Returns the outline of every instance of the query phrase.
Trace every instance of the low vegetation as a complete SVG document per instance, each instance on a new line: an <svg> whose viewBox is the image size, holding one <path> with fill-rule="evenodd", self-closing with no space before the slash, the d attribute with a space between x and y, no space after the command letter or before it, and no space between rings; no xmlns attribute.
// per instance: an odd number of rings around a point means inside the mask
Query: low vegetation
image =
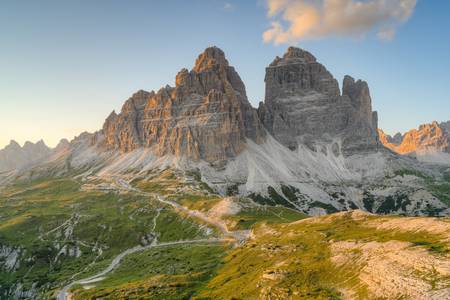
<svg viewBox="0 0 450 300"><path fill-rule="evenodd" d="M359 279L365 264L358 264L357 256L362 254L362 247L369 245L390 245L393 241L406 244L404 251L415 251L417 247L426 250L429 257L435 257L436 261L444 264L449 257L449 245L444 236L424 231L403 230L399 228L385 229L377 229L374 224L388 222L389 218L381 219L380 217L367 215L360 216L356 213L339 213L339 214L287 224L259 225L254 229L254 238L244 246L236 249L227 255L224 265L218 270L218 275L210 281L202 291L201 296L210 299L336 299L343 298L359 299L378 298L372 288ZM352 248L347 256L354 255L355 261L342 264L336 264L334 248L341 243L356 243L356 247ZM430 269L424 271L418 278L430 276L437 282L446 282L449 274L436 274ZM414 222L414 219L405 218L403 222ZM391 291L394 295L403 289L399 286L399 290ZM385 255L390 255L390 251L386 246ZM414 272L414 267L411 263L409 271ZM405 297L399 294L399 299Z"/></svg>
<svg viewBox="0 0 450 300"><path fill-rule="evenodd" d="M85 289L80 286L74 290L74 299L97 299L101 298L116 299L188 299L209 280L222 261L225 252L224 245L190 245L188 246L172 246L147 250L127 257L119 267L104 280L96 284L95 288Z"/></svg>
<svg viewBox="0 0 450 300"><path fill-rule="evenodd" d="M339 213L311 219L291 206L302 195L297 189L286 186L279 191L269 188L267 197L253 196L254 200L232 197L225 199L211 192L195 174L191 174L192 181L182 182L176 173L166 170L133 180L130 189L117 187L115 181L105 181L98 178L77 179L71 178L42 179L23 184L16 184L0 191L0 246L4 252L17 254L15 264L5 263L15 255L0 256L0 298L20 283L22 291L31 291L42 298L53 298L63 286L99 273L110 265L114 258L128 249L178 241L196 241L192 244L165 244L153 248L147 247L124 257L114 269L95 282L69 286L73 299L322 299L346 299L388 298L376 291L362 274L377 274L362 262L371 260L371 267L381 264L377 250L388 255L410 256L421 255L419 261L428 261L436 267L450 258L449 237L442 232L432 232L432 228L447 228L448 218L421 226L422 218L382 217L359 212ZM155 198L156 194L225 225L231 231L251 232L249 240L238 246L216 239L223 233L208 222L191 217L187 213ZM404 265L397 268L419 283L431 287L423 294L430 298L437 295L450 275L426 268L417 269ZM408 200L400 196L382 204L377 210L381 212L401 207ZM374 197L367 191L363 203L369 211L374 208ZM334 208L317 202L316 206L334 213ZM443 186L433 192L445 195L448 191ZM405 225L420 222L413 229Z"/></svg>

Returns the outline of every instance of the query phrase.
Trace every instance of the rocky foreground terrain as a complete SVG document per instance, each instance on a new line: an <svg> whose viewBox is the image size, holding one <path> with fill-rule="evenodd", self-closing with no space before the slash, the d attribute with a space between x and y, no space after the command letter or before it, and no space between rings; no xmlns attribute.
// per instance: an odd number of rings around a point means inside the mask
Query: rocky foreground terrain
<svg viewBox="0 0 450 300"><path fill-rule="evenodd" d="M257 108L251 107L241 78L218 47L210 47L200 54L191 70L183 69L175 76L175 87L167 86L155 92L139 91L126 100L120 112L110 113L99 132L81 134L71 141L64 140L52 150L43 143L19 145L13 142L0 152L0 298L11 299L368 299L445 299L449 297L450 168L445 159L424 161L425 153L443 155L448 151L448 123L427 125L405 135L387 136L378 127L378 115L373 110L368 83L345 75L341 92L337 80L312 54L302 49L292 47L266 67L266 95Z"/></svg>

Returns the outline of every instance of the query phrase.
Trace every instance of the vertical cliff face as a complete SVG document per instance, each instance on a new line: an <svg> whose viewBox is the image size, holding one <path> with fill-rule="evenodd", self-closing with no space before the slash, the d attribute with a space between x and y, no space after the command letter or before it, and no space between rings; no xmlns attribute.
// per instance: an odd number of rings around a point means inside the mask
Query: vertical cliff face
<svg viewBox="0 0 450 300"><path fill-rule="evenodd" d="M189 71L185 69L181 70L176 77L176 84L174 88L167 86L156 93L152 92L139 91L126 101L120 114L112 113L107 119L103 127L106 146L126 152L142 146L154 148L155 154L162 156L169 154L186 157L197 160L202 159L212 163L220 164L242 152L247 138L259 143L264 141L265 133L258 118L256 110L252 108L247 98L244 84L233 67L229 65L222 50L215 47L206 49L198 58L193 69Z"/></svg>
<svg viewBox="0 0 450 300"><path fill-rule="evenodd" d="M296 149L299 143L310 145L319 140L329 141L336 137L340 137L343 143L343 150L345 154L351 154L361 151L375 151L378 146L377 119L376 112L372 112L371 99L367 84L362 81L356 81L347 75L344 80L342 96L337 81L324 66L317 62L315 57L308 52L298 48L290 47L282 58L277 57L266 69L266 94L264 103L260 103L258 111L261 120L270 133L280 142L291 149Z"/></svg>

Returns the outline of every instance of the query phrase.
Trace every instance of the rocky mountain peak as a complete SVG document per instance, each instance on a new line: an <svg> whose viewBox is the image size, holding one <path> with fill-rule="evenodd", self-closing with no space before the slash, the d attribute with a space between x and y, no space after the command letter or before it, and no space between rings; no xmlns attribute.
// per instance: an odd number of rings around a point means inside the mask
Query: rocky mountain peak
<svg viewBox="0 0 450 300"><path fill-rule="evenodd" d="M440 133L438 132L442 130L441 129L439 123L437 121L433 121L432 123L427 124L423 124L419 126L419 131L424 131L436 133Z"/></svg>
<svg viewBox="0 0 450 300"><path fill-rule="evenodd" d="M7 149L5 148L12 149L21 149L20 143L19 145L15 140L11 140L10 143L4 148Z"/></svg>
<svg viewBox="0 0 450 300"><path fill-rule="evenodd" d="M35 144L41 146L46 146L46 145L43 139L41 139Z"/></svg>
<svg viewBox="0 0 450 300"><path fill-rule="evenodd" d="M316 62L316 59L312 54L305 50L300 48L294 47L289 47L281 59L278 55L270 65L271 66L277 66L287 64L297 64L295 63L304 64L312 63Z"/></svg>
<svg viewBox="0 0 450 300"><path fill-rule="evenodd" d="M392 138L392 143L396 144L400 144L401 143L403 139L403 135L399 132L397 132Z"/></svg>
<svg viewBox="0 0 450 300"><path fill-rule="evenodd" d="M370 93L367 83L361 80L355 81L350 75L344 78L343 91L342 95L337 81L332 75L313 55L306 51L295 47L290 47L282 58L277 57L266 69L266 90L265 99L258 109L260 118L270 133L283 144L292 149L296 149L299 143L312 144L321 140L328 140L332 137L337 137L343 140L343 149L346 154L350 154L360 151L375 151L378 145L377 122L376 112L372 112Z"/></svg>
<svg viewBox="0 0 450 300"><path fill-rule="evenodd" d="M396 134L396 138L381 139L384 146L400 154L416 154L438 152L450 152L450 135L445 128L445 124L443 126L436 121L431 122L433 123L419 125L418 129L413 129L407 132L402 137L400 134L401 140Z"/></svg>
<svg viewBox="0 0 450 300"><path fill-rule="evenodd" d="M22 148L16 141L12 140L4 149L0 150L0 172L14 170L39 161L44 158L48 156L53 151L48 147L46 146L43 140L38 141L36 144L29 141L25 142Z"/></svg>
<svg viewBox="0 0 450 300"><path fill-rule="evenodd" d="M63 138L64 139L61 139L55 148L55 150L56 152L67 149L70 147L70 143L67 139Z"/></svg>
<svg viewBox="0 0 450 300"><path fill-rule="evenodd" d="M225 53L219 48L214 46L206 48L202 54L200 54L196 60L193 70L198 73L220 66L227 67L230 65L225 57Z"/></svg>
<svg viewBox="0 0 450 300"><path fill-rule="evenodd" d="M376 112L372 112L370 93L367 83L360 80L356 81L350 76L345 76L342 95L337 81L327 69L310 53L300 48L290 47L281 58L276 58L266 69L266 92L265 99L256 112L248 101L244 84L235 69L228 62L223 51L216 47L209 47L199 55L192 70L184 68L177 73L175 80L175 87L165 86L155 93L141 90L133 94L124 104L119 114L112 112L103 125L104 143L106 147L126 152L132 151L140 147L151 147L155 154L161 156L166 155L185 156L194 160L200 159L219 165L236 156L244 150L247 138L259 144L265 141L266 129L281 143L291 149L296 149L300 143L310 145L318 142L342 140L342 148L337 149L335 153L351 154L360 151L375 151L378 145L377 120Z"/></svg>
<svg viewBox="0 0 450 300"><path fill-rule="evenodd" d="M247 137L258 143L263 141L265 134L256 112L251 106L247 98L244 84L235 69L229 65L222 50L216 47L210 47L198 56L194 68L190 71L183 69L176 75L174 88L167 86L156 93L143 91L139 91L126 101L119 114L112 113L106 120L103 129L106 147L128 152L140 147L148 147L153 149L155 154L161 156L166 155L185 156L194 160L202 159L212 163L220 165L244 150Z"/></svg>
<svg viewBox="0 0 450 300"><path fill-rule="evenodd" d="M357 96L356 93L362 93L369 94L369 88L367 82L360 80L355 81L355 79L348 75L344 75L342 95L349 95L350 97L355 96Z"/></svg>

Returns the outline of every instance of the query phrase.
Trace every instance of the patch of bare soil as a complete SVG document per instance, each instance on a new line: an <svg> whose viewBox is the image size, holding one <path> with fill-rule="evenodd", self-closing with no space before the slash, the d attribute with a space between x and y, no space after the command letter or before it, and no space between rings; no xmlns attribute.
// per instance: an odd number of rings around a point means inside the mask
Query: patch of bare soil
<svg viewBox="0 0 450 300"><path fill-rule="evenodd" d="M446 241L450 241L450 222L448 219L432 218L426 218L423 217L419 218L407 218L405 221L405 218L385 218L375 219L365 223L369 226L384 230L394 230L408 232L418 232L423 231L431 234L435 234L440 235L444 237Z"/></svg>
<svg viewBox="0 0 450 300"><path fill-rule="evenodd" d="M432 254L424 248L414 247L409 242L391 241L383 243L377 242L367 242L339 241L331 244L332 261L338 266L351 268L357 275L360 283L349 286L344 295L346 299L354 299L354 295L366 289L369 298L397 299L450 299L450 260L446 257Z"/></svg>

